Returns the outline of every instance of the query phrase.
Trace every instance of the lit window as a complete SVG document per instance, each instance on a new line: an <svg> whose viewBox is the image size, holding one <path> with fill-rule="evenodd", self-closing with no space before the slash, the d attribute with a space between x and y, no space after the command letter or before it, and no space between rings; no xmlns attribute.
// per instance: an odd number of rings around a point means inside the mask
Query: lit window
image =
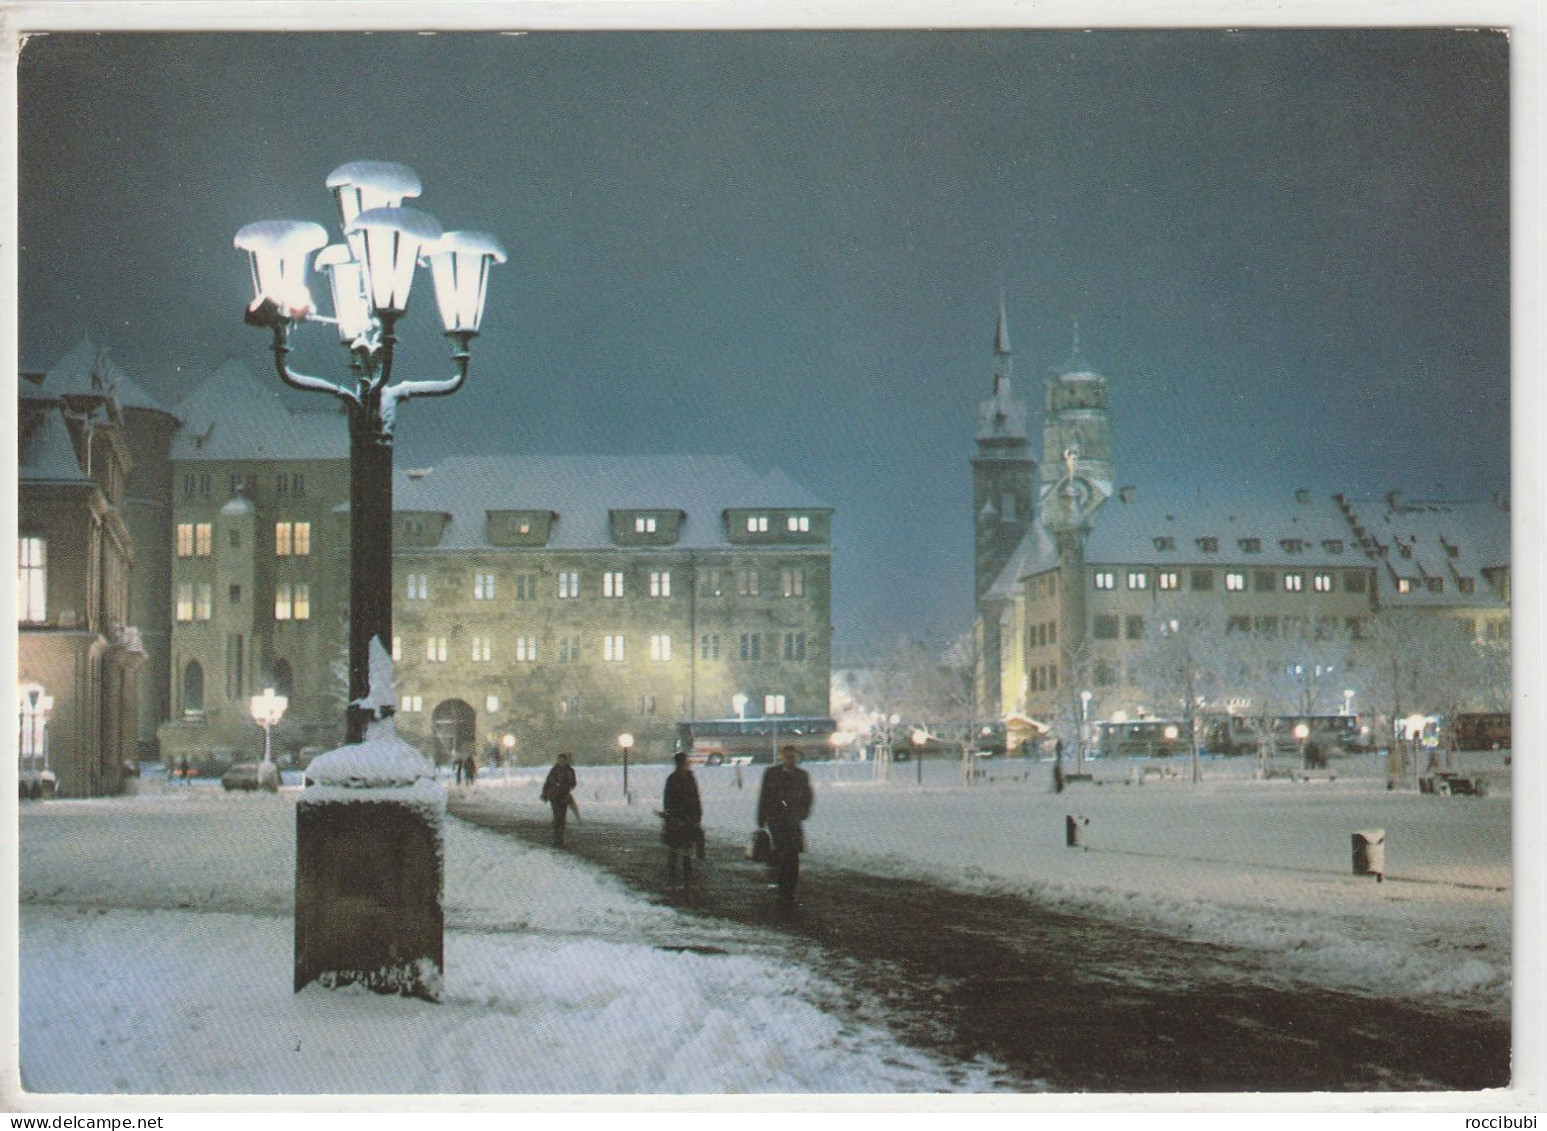
<svg viewBox="0 0 1547 1131"><path fill-rule="evenodd" d="M768 517L766 516L749 516L747 519L747 531L751 533L766 533L768 530Z"/></svg>
<svg viewBox="0 0 1547 1131"><path fill-rule="evenodd" d="M485 709L487 713L494 714L500 710L500 698L496 695L487 695L486 700Z"/></svg>
<svg viewBox="0 0 1547 1131"><path fill-rule="evenodd" d="M276 586L275 596L274 618L279 621L290 620L292 616L292 594L290 585L285 582Z"/></svg>
<svg viewBox="0 0 1547 1131"><path fill-rule="evenodd" d="M298 620L309 620L309 582L296 582L294 586L293 619Z"/></svg>
<svg viewBox="0 0 1547 1131"><path fill-rule="evenodd" d="M516 637L516 658L518 662L535 662L538 658L538 638L534 635L522 635Z"/></svg>
<svg viewBox="0 0 1547 1131"><path fill-rule="evenodd" d="M474 598L478 600L492 600L495 596L495 579L493 573L475 572Z"/></svg>
<svg viewBox="0 0 1547 1131"><path fill-rule="evenodd" d="M428 600L428 574L421 574L411 573L406 576L406 600Z"/></svg>
<svg viewBox="0 0 1547 1131"><path fill-rule="evenodd" d="M178 557L184 558L193 556L194 548L194 525L190 523L179 523L176 530L176 552Z"/></svg>
<svg viewBox="0 0 1547 1131"><path fill-rule="evenodd" d="M790 532L798 532L802 533L809 532L810 528L810 518L806 515L792 515L787 517L787 530Z"/></svg>
<svg viewBox="0 0 1547 1131"><path fill-rule="evenodd" d="M310 522L295 522L294 527L294 535L293 552L295 556L308 556L310 551Z"/></svg>
<svg viewBox="0 0 1547 1131"><path fill-rule="evenodd" d="M418 695L404 695L400 697L399 706L399 710L404 713L417 713L423 711L422 696Z"/></svg>
<svg viewBox="0 0 1547 1131"><path fill-rule="evenodd" d="M443 636L427 638L427 647L426 652L427 660L433 662L444 662L447 657L447 638Z"/></svg>
<svg viewBox="0 0 1547 1131"><path fill-rule="evenodd" d="M193 620L193 586L191 582L180 582L177 587L176 610L176 619L180 622L188 622Z"/></svg>
<svg viewBox="0 0 1547 1131"><path fill-rule="evenodd" d="M210 557L212 546L212 525L208 523L199 523L195 525L196 547L196 556L203 557Z"/></svg>
<svg viewBox="0 0 1547 1131"><path fill-rule="evenodd" d="M605 634L604 639L604 661L611 662L622 662L625 657L625 637L621 634Z"/></svg>
<svg viewBox="0 0 1547 1131"><path fill-rule="evenodd" d="M561 571L558 575L558 596L562 599L575 598L579 596L579 571Z"/></svg>
<svg viewBox="0 0 1547 1131"><path fill-rule="evenodd" d="M1115 589L1115 573L1111 571L1097 571L1094 575L1094 587L1098 590L1111 590Z"/></svg>
<svg viewBox="0 0 1547 1131"><path fill-rule="evenodd" d="M650 638L650 651L651 659L655 661L671 661L672 639L670 635L652 634Z"/></svg>
<svg viewBox="0 0 1547 1131"><path fill-rule="evenodd" d="M1325 573L1316 573L1312 577L1314 591L1320 593L1328 593L1333 591L1333 580L1332 575Z"/></svg>
<svg viewBox="0 0 1547 1131"><path fill-rule="evenodd" d="M471 660L475 662L485 662L492 659L492 642L490 637L484 636L474 636L471 640Z"/></svg>
<svg viewBox="0 0 1547 1131"><path fill-rule="evenodd" d="M292 540L293 524L289 522L277 522L275 526L275 556L290 556L292 552Z"/></svg>
<svg viewBox="0 0 1547 1131"><path fill-rule="evenodd" d="M785 598L805 596L805 573L803 569L794 568L781 570L782 591Z"/></svg>
<svg viewBox="0 0 1547 1131"><path fill-rule="evenodd" d="M18 620L23 623L40 623L46 620L47 577L46 572L46 540L40 537L29 536L18 539Z"/></svg>
<svg viewBox="0 0 1547 1131"><path fill-rule="evenodd" d="M1244 573L1235 571L1230 571L1225 574L1225 587L1227 591L1234 592L1241 592L1246 590L1246 577Z"/></svg>
<svg viewBox="0 0 1547 1131"><path fill-rule="evenodd" d="M1303 591L1303 585L1304 577L1301 573L1287 572L1283 575L1283 587L1286 592L1298 592Z"/></svg>
<svg viewBox="0 0 1547 1131"><path fill-rule="evenodd" d="M1407 578L1399 578L1397 581L1397 591L1402 594L1407 594L1411 592L1411 581Z"/></svg>
<svg viewBox="0 0 1547 1131"><path fill-rule="evenodd" d="M624 574L620 571L605 571L603 575L603 596L609 598L620 598L624 596Z"/></svg>
<svg viewBox="0 0 1547 1131"><path fill-rule="evenodd" d="M1148 581L1148 574L1144 571L1129 571L1127 574L1127 587L1131 590L1143 590L1147 589Z"/></svg>
<svg viewBox="0 0 1547 1131"><path fill-rule="evenodd" d="M786 710L786 696L782 694L772 694L764 696L764 715L783 715Z"/></svg>
<svg viewBox="0 0 1547 1131"><path fill-rule="evenodd" d="M655 533L657 529L657 519L653 517L637 516L634 521L634 528L636 533Z"/></svg>
<svg viewBox="0 0 1547 1131"><path fill-rule="evenodd" d="M1162 571L1157 574L1157 585L1160 590L1166 591L1170 591L1179 589L1179 573L1172 571Z"/></svg>
<svg viewBox="0 0 1547 1131"><path fill-rule="evenodd" d="M396 662L400 662L402 658L401 641L401 636L394 635L392 641L391 657Z"/></svg>
<svg viewBox="0 0 1547 1131"><path fill-rule="evenodd" d="M655 597L671 597L671 574L668 570L650 573L650 596Z"/></svg>

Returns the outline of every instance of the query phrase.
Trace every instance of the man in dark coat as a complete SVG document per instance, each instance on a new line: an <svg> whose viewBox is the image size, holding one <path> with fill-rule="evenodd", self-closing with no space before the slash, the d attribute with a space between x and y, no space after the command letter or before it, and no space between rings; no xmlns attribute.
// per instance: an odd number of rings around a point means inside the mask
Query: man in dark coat
<svg viewBox="0 0 1547 1131"><path fill-rule="evenodd" d="M687 753L680 752L675 755L675 769L666 779L663 800L662 815L664 819L663 838L668 848L668 876L673 881L677 881L679 856L681 863L681 881L685 888L692 881L692 854L703 835L701 826L702 812L700 796L695 776L689 768Z"/></svg>
<svg viewBox="0 0 1547 1131"><path fill-rule="evenodd" d="M553 816L553 846L562 848L568 811L572 803L572 795L577 785L576 773L570 763L570 754L560 753L545 780L540 799L550 804Z"/></svg>
<svg viewBox="0 0 1547 1131"><path fill-rule="evenodd" d="M798 766L800 751L793 745L781 749L780 761L765 772L760 792L757 813L758 827L767 829L772 839L772 865L781 905L791 908L795 902L795 890L799 875L799 857L804 848L803 823L809 816L813 802L813 793L808 774Z"/></svg>

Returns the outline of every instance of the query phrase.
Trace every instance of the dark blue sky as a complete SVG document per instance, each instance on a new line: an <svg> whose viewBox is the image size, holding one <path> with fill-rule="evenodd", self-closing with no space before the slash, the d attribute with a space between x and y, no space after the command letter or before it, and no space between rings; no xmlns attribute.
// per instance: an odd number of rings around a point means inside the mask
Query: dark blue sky
<svg viewBox="0 0 1547 1131"><path fill-rule="evenodd" d="M1017 391L1039 408L1042 377L1067 357L1075 315L1085 361L1111 378L1119 482L1210 491L1294 489L1482 495L1509 487L1508 42L1502 35L1462 30L1155 32L649 33L250 36L62 35L30 40L19 65L21 363L47 368L87 330L147 389L171 402L231 354L268 379L266 335L241 324L248 277L231 237L248 220L293 216L335 225L324 176L349 159L402 160L423 177L421 205L451 227L487 228L513 253L496 275L469 385L453 398L410 403L399 420L398 465L426 464L453 450L733 453L782 467L837 507L834 616L839 650L968 625L971 592L970 469L976 403L989 392L993 324L1002 287L1011 325ZM414 370L448 369L425 278L404 332ZM298 334L297 368L335 375L343 359L329 329Z"/></svg>

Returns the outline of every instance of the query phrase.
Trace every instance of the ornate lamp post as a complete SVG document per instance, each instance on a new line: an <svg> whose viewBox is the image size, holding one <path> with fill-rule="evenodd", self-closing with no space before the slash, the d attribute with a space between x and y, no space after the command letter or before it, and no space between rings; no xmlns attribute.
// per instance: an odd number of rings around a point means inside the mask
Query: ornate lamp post
<svg viewBox="0 0 1547 1131"><path fill-rule="evenodd" d="M264 748L262 762L266 766L272 763L271 752L271 730L282 718L288 706L288 697L276 695L274 688L266 688L262 695L252 697L250 701L251 714L255 722L264 730Z"/></svg>
<svg viewBox="0 0 1547 1131"><path fill-rule="evenodd" d="M379 638L387 649L391 642L392 437L397 405L414 396L450 395L465 381L470 361L469 344L480 328L490 265L506 261L506 252L494 238L481 232L444 232L435 217L401 204L422 191L417 173L401 164L356 161L336 169L325 181L336 197L345 242L328 246L326 232L319 224L292 220L262 221L242 227L234 246L249 253L254 293L245 321L272 330L276 372L291 387L330 394L343 402L349 421L351 466L351 548L349 682L345 743L359 743L376 708L368 707L370 641ZM406 313L415 270L422 261L430 266L445 334L452 340L453 375L446 379L392 382L397 323ZM294 372L288 365L291 330L301 321L334 324L349 356L349 380L343 384ZM328 273L334 317L317 316L307 284L308 262L316 251L315 265Z"/></svg>

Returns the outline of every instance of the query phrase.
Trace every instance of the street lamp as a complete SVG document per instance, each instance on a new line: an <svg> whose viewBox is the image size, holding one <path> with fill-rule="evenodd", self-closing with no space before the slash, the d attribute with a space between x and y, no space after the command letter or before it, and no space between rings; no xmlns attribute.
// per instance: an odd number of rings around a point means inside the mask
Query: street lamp
<svg viewBox="0 0 1547 1131"><path fill-rule="evenodd" d="M1077 746L1077 755L1078 761L1077 772L1083 773L1086 753L1086 744L1088 740L1089 713L1093 692L1087 690L1080 692L1081 716L1079 742Z"/></svg>
<svg viewBox="0 0 1547 1131"><path fill-rule="evenodd" d="M397 404L412 397L453 394L466 379L470 360L469 345L481 325L490 265L505 262L507 253L493 237L479 232L444 231L434 216L401 205L421 192L418 175L405 166L386 162L353 162L335 169L325 181L337 201L344 243L328 246L325 228L307 221L273 220L248 224L235 235L235 246L249 254L254 297L245 314L247 323L272 330L276 372L285 383L301 390L328 393L342 401L349 419L351 475L349 703L346 713L346 743L360 743L376 710L390 714L390 706L370 707L369 649L372 640L391 641L392 441ZM429 264L446 337L452 339L453 376L441 380L392 381L397 322L406 314L415 268L422 262ZM291 330L301 321L334 325L349 356L350 379L343 384L294 372L288 365ZM317 315L307 283L308 262L316 251L315 266L327 272L335 314L330 318Z"/></svg>
<svg viewBox="0 0 1547 1131"><path fill-rule="evenodd" d="M55 700L40 687L33 685L19 689L21 730L19 738L19 751L27 756L29 764L28 769L35 773L48 773L47 724Z"/></svg>
<svg viewBox="0 0 1547 1131"><path fill-rule="evenodd" d="M253 720L264 730L264 749L262 761L265 765L271 764L271 728L280 721L288 706L288 697L276 695L274 688L266 688L262 695L252 697L250 701L250 709Z"/></svg>
<svg viewBox="0 0 1547 1131"><path fill-rule="evenodd" d="M784 695L763 695L763 713L773 720L773 761L778 764L778 717L784 713Z"/></svg>
<svg viewBox="0 0 1547 1131"><path fill-rule="evenodd" d="M631 800L629 788L629 755L634 742L634 735L626 732L618 736L618 743L622 751L623 765L623 790L627 804L631 804Z"/></svg>

